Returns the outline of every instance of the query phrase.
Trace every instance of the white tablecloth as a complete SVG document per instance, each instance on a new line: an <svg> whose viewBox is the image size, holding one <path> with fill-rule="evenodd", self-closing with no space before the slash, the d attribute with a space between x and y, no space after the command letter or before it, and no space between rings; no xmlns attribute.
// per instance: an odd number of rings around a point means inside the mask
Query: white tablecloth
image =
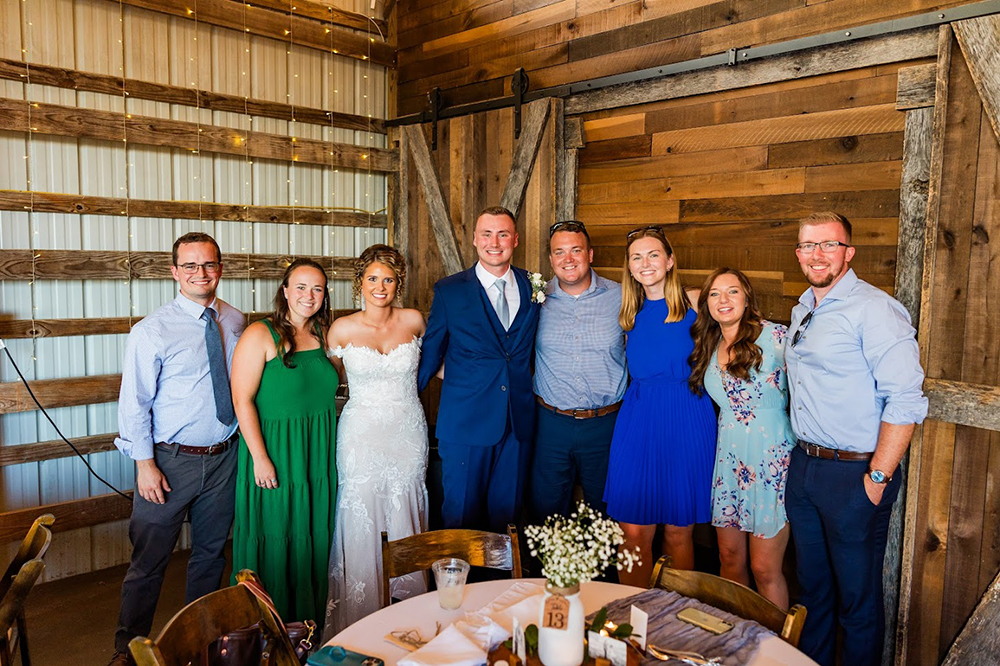
<svg viewBox="0 0 1000 666"><path fill-rule="evenodd" d="M393 631L416 629L425 640L435 636L436 622L440 623L442 629L457 620L463 619L466 612L478 610L507 590L515 580L498 580L467 585L463 604L458 610L448 611L440 608L435 591L388 606L357 622L336 635L328 644L342 646L363 654L382 658L388 666L393 666L406 655L407 651L384 640L384 636ZM747 666L775 666L783 663L792 666L814 666L815 662L776 636L763 639L760 648ZM598 610L610 601L641 592L643 588L600 582L592 582L581 585L581 599L587 614ZM543 579L528 579L543 584Z"/></svg>

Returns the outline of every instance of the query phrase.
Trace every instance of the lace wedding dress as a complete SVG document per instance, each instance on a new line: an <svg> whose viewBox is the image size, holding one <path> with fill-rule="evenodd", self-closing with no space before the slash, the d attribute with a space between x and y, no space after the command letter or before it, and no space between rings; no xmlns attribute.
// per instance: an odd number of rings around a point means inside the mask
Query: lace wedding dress
<svg viewBox="0 0 1000 666"><path fill-rule="evenodd" d="M381 608L381 531L387 531L390 541L425 531L427 523L427 494L425 482L428 446L426 420L418 395L416 381L421 339L415 338L385 354L367 347L339 347L332 352L343 359L350 387L350 396L338 421L337 447L338 491L335 532L330 558L330 582L323 638L324 642L349 625ZM423 572L390 580L391 597L404 598L425 592L428 586Z"/></svg>

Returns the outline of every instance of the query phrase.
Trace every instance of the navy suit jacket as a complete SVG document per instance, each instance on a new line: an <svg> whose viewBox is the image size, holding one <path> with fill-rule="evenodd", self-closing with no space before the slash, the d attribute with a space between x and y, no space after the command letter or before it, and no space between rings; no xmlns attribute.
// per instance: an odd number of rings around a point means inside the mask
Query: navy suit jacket
<svg viewBox="0 0 1000 666"><path fill-rule="evenodd" d="M505 437L509 417L514 434L521 443L530 443L533 436L534 413L531 365L540 305L532 302L529 278L523 269L512 268L520 295L520 307L508 330L504 330L473 267L437 281L427 328L423 339L418 378L420 391L424 389L444 360L445 372L436 429L437 440L472 446L493 446Z"/></svg>

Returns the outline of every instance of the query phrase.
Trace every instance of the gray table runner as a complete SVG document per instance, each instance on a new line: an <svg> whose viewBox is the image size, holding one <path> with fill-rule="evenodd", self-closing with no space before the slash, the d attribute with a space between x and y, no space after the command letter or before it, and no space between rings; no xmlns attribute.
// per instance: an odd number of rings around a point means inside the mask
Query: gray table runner
<svg viewBox="0 0 1000 666"><path fill-rule="evenodd" d="M739 617L674 592L656 588L611 602L607 606L609 619L617 624L626 623L630 621L630 607L634 605L648 613L647 644L652 643L663 648L696 652L708 658L721 657L723 664L735 666L745 664L758 648L761 638L775 634L758 623ZM720 635L715 634L677 619L677 612L688 607L693 607L734 624L733 630ZM647 665L663 663L651 657L645 657L641 663ZM593 612L587 617L588 627L594 616Z"/></svg>

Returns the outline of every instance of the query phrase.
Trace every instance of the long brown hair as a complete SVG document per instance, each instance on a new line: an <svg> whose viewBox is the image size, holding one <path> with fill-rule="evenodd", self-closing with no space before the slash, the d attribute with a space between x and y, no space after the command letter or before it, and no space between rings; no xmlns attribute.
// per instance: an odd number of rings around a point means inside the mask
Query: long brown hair
<svg viewBox="0 0 1000 666"><path fill-rule="evenodd" d="M632 244L640 238L651 237L661 242L668 257L673 257L674 261L673 265L667 272L664 293L668 314L665 323L681 321L685 316L691 304L679 280L677 260L672 248L661 228L657 226L651 226L634 230L628 234L624 263L624 272L622 282L622 301L619 317L620 325L625 332L630 331L634 326L635 318L645 301L645 293L642 286L631 274L629 260L629 251Z"/></svg>
<svg viewBox="0 0 1000 666"><path fill-rule="evenodd" d="M762 316L758 307L755 293L749 279L740 270L722 267L711 273L704 283L698 301L698 316L690 331L695 345L689 360L692 370L689 381L691 391L701 396L703 390L705 373L719 345L722 335L721 326L712 318L707 303L710 291L716 279L725 274L730 274L736 277L745 295L746 305L739 324L736 338L730 347L730 359L726 369L729 374L743 381L750 381L750 369L759 370L763 361L762 351L755 342L763 329Z"/></svg>
<svg viewBox="0 0 1000 666"><path fill-rule="evenodd" d="M322 266L312 259L300 258L293 261L286 269L274 298L274 311L269 318L278 336L277 349L284 365L289 368L295 368L293 357L296 349L295 330L288 318L289 312L288 303L283 290L288 287L290 276L297 268L305 266L317 269L324 277L324 290L323 301L318 311L306 322L307 329L319 341L322 349L327 352L326 336L332 320L332 315L329 292L326 287L327 275Z"/></svg>

